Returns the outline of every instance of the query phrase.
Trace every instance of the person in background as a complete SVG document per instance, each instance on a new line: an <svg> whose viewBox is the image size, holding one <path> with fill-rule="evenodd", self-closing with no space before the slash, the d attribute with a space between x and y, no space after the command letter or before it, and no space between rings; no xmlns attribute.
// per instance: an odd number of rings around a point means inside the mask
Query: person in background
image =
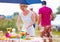
<svg viewBox="0 0 60 42"><path fill-rule="evenodd" d="M52 33L51 26L51 20L55 19L54 18L54 16L51 8L47 7L46 4L47 4L46 1L42 1L42 7L40 8L38 14L39 12L39 15L38 24L41 30L40 31L40 35L44 40L42 41L46 42L46 38L50 39L49 40L49 42L52 42L52 38L51 31Z"/></svg>
<svg viewBox="0 0 60 42"><path fill-rule="evenodd" d="M37 22L37 17L38 19L37 13L33 11L33 8L30 8L30 12L31 11L34 13L35 17L35 22ZM33 25L34 29L36 27L36 23L34 23Z"/></svg>
<svg viewBox="0 0 60 42"><path fill-rule="evenodd" d="M20 9L22 10L21 14L18 15L17 21L17 25L18 31L20 31L20 27L19 24L21 24L20 21L21 19L23 23L22 30L22 31L26 31L27 33L27 35L28 33L30 37L34 37L35 35L35 31L33 25L35 23L35 19L34 21L35 17L34 14L26 8L29 7L25 4L20 4Z"/></svg>

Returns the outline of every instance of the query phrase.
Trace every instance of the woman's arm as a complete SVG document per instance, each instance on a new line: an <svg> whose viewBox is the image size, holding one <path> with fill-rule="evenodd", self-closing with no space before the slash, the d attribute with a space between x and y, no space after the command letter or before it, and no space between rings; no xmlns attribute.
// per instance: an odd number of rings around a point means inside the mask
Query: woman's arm
<svg viewBox="0 0 60 42"><path fill-rule="evenodd" d="M17 24L18 31L20 31L20 15L18 15L17 21L16 26Z"/></svg>
<svg viewBox="0 0 60 42"><path fill-rule="evenodd" d="M41 20L41 14L39 14L38 19L38 26L40 24Z"/></svg>
<svg viewBox="0 0 60 42"><path fill-rule="evenodd" d="M32 13L31 18L32 20L30 24L26 27L27 29L35 23L35 15L33 14Z"/></svg>
<svg viewBox="0 0 60 42"><path fill-rule="evenodd" d="M38 23L38 30L40 30L41 19L41 15L40 13L37 20L39 21L37 21Z"/></svg>

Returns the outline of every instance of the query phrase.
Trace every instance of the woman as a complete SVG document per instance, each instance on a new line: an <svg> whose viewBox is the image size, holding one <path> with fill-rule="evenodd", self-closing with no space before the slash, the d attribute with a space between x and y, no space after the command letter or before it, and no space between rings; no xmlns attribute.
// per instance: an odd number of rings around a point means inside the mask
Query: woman
<svg viewBox="0 0 60 42"><path fill-rule="evenodd" d="M28 6L26 4L22 4L21 3L20 8L22 11L22 12L18 17L17 21L17 25L18 31L20 31L20 27L19 24L21 23L19 23L21 19L23 22L22 32L23 31L27 31L27 35L28 34L31 36L35 36L35 33L33 25L35 22L35 17L33 13L34 12L32 12L28 10L27 9Z"/></svg>

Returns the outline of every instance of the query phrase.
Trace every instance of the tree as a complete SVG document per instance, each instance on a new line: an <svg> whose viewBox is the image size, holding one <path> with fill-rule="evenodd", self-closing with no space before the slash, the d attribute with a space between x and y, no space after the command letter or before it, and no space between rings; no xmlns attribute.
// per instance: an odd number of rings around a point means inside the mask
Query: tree
<svg viewBox="0 0 60 42"><path fill-rule="evenodd" d="M19 12L14 12L13 17L15 20L19 14Z"/></svg>
<svg viewBox="0 0 60 42"><path fill-rule="evenodd" d="M60 14L60 5L57 9L57 13L55 14Z"/></svg>
<svg viewBox="0 0 60 42"><path fill-rule="evenodd" d="M0 30L6 31L6 28L11 28L9 27L13 28L16 28L16 20L15 19L11 19L5 18L6 19L1 19L0 22Z"/></svg>

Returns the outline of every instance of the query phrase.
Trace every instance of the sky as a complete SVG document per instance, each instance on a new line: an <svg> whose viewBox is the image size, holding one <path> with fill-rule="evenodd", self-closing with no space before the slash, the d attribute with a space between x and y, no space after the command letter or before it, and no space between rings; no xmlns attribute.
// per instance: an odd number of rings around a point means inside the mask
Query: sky
<svg viewBox="0 0 60 42"><path fill-rule="evenodd" d="M21 12L20 7L19 9L19 4L6 3L0 3L0 15L13 15L14 12ZM46 0L47 2L47 6L51 8L53 11L53 13L57 12L57 7L60 6L60 0ZM32 7L37 14L39 9L39 8L43 7L40 5L42 4L32 4L31 6L30 4L28 8Z"/></svg>

